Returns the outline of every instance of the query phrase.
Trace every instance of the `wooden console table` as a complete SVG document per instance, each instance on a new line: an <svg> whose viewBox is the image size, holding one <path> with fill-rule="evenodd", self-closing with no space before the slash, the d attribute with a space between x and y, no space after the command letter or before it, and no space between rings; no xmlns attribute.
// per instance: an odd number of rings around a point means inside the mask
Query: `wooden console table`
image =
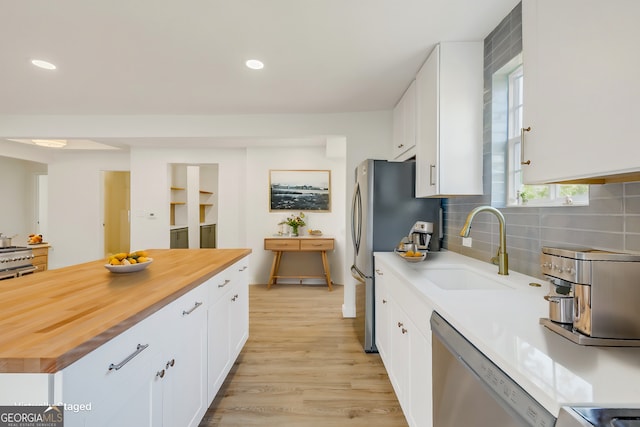
<svg viewBox="0 0 640 427"><path fill-rule="evenodd" d="M329 265L326 252L334 249L334 238L312 237L274 237L274 238L264 238L264 249L269 250L274 252L274 257L271 269L268 285L268 290L273 285L277 283L277 278L297 278L301 279L310 278L325 278L329 291L332 291L332 285ZM284 252L319 252L321 255L324 273L324 276L299 276L283 276L278 274L281 259Z"/></svg>

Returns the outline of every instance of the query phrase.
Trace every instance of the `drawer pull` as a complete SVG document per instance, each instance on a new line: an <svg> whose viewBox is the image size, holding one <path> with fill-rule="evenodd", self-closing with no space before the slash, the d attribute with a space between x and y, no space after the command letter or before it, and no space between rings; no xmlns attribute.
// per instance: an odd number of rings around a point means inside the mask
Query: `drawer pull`
<svg viewBox="0 0 640 427"><path fill-rule="evenodd" d="M235 302L239 297L238 293L237 295L236 293L231 300L231 301Z"/></svg>
<svg viewBox="0 0 640 427"><path fill-rule="evenodd" d="M246 266L244 266L237 271L240 271L241 272L246 270L248 267Z"/></svg>
<svg viewBox="0 0 640 427"><path fill-rule="evenodd" d="M190 314L204 303L200 302L196 302L194 306L189 310L183 310L182 315L185 316Z"/></svg>
<svg viewBox="0 0 640 427"><path fill-rule="evenodd" d="M218 285L218 288L222 288L226 286L231 280L226 279L224 282L224 283Z"/></svg>
<svg viewBox="0 0 640 427"><path fill-rule="evenodd" d="M149 346L148 344L142 345L144 344L138 344L135 352L134 352L127 357L119 363L117 364L113 364L113 363L109 365L109 371L114 370L119 370Z"/></svg>

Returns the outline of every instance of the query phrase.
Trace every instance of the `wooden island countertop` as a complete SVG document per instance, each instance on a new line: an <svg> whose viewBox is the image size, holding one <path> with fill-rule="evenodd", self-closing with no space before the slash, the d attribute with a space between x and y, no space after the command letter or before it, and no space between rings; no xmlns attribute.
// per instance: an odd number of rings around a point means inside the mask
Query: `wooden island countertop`
<svg viewBox="0 0 640 427"><path fill-rule="evenodd" d="M156 249L147 251L154 261L144 270L132 273L111 273L104 267L105 259L29 275L0 282L0 373L54 373L66 367L228 267L251 253L251 249Z"/></svg>

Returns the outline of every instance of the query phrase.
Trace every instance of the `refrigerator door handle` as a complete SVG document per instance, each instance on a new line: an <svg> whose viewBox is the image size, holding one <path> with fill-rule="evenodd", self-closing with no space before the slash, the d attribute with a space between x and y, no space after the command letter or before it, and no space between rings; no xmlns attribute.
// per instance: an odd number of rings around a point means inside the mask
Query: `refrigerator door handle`
<svg viewBox="0 0 640 427"><path fill-rule="evenodd" d="M354 247L354 258L359 252L361 237L362 211L362 201L359 183L356 183L354 194L352 202L351 229L352 239Z"/></svg>
<svg viewBox="0 0 640 427"><path fill-rule="evenodd" d="M364 284L367 278L371 280L372 276L368 276L359 269L356 265L352 265L350 271L351 269L351 274L353 278L360 282Z"/></svg>

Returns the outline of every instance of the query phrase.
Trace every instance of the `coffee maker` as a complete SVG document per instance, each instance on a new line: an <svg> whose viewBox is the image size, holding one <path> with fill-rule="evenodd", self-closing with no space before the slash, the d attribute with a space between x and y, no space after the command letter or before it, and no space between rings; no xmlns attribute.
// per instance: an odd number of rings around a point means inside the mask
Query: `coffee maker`
<svg viewBox="0 0 640 427"><path fill-rule="evenodd" d="M412 227L410 231L408 236L410 243L415 244L418 250L427 250L433 233L434 224L430 222L421 221L417 221Z"/></svg>
<svg viewBox="0 0 640 427"><path fill-rule="evenodd" d="M640 275L640 255L630 253L616 252L587 248L565 248L543 247L541 257L542 272L557 288L563 296L545 298L550 302L549 318L544 318L539 321L549 329L580 345L617 346L640 346L640 315L637 310L640 305L640 289L637 285L637 279ZM573 313L564 320L557 316L559 310L554 306L567 303L569 311L573 307Z"/></svg>

